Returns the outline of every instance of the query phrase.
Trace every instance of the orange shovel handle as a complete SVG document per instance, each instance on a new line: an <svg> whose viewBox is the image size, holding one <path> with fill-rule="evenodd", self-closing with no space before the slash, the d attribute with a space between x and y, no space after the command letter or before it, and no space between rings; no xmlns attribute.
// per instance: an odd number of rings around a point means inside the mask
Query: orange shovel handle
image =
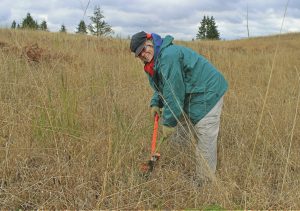
<svg viewBox="0 0 300 211"><path fill-rule="evenodd" d="M156 145L158 130L159 118L158 114L155 114L154 126L152 140L151 148L151 152L152 156L154 154L156 149Z"/></svg>

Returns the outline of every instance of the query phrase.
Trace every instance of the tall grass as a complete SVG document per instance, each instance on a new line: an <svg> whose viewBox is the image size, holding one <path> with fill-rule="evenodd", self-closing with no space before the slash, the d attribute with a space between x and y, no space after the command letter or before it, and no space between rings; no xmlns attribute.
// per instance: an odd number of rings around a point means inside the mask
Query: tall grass
<svg viewBox="0 0 300 211"><path fill-rule="evenodd" d="M139 164L149 159L151 134L153 121L149 113L149 101L152 93L140 62L133 57L129 51L129 40L123 40L53 33L22 31L0 30L0 125L0 204L3 209L165 209L180 209L205 208L213 205L229 209L299 209L300 203L299 179L300 175L299 154L300 144L299 115L298 111L300 87L299 68L300 38L299 34L289 34L281 37L267 99L255 148L256 133L274 56L276 36L234 41L200 42L177 42L193 49L207 57L225 76L231 86L225 97L219 139L216 182L199 188L193 181L195 166L194 150L192 146L186 148L166 140L160 147L161 159L158 166L149 178L142 177L139 172ZM40 54L35 62L31 60L25 51L36 43ZM252 154L254 148L251 166L249 162Z"/></svg>

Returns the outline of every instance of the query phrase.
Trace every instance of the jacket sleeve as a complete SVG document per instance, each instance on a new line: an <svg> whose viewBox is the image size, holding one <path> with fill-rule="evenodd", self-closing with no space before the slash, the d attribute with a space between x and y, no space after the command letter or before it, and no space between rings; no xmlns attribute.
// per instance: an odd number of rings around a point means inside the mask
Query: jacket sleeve
<svg viewBox="0 0 300 211"><path fill-rule="evenodd" d="M177 121L181 115L183 110L184 101L185 93L185 86L182 74L181 66L182 66L179 52L173 52L172 54L164 56L161 61L161 70L163 85L163 99L164 103L163 120L163 125L174 127L177 125Z"/></svg>
<svg viewBox="0 0 300 211"><path fill-rule="evenodd" d="M163 103L161 97L162 96L160 96L158 91L154 91L150 104L150 107L155 106L160 107L158 108L162 108L163 107Z"/></svg>

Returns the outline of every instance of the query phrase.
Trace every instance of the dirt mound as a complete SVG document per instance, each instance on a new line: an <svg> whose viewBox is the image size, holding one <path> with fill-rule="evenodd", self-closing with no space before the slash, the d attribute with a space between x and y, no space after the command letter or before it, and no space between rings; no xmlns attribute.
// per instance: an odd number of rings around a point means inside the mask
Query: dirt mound
<svg viewBox="0 0 300 211"><path fill-rule="evenodd" d="M30 45L24 47L23 50L23 55L29 60L27 61L39 62L41 61L42 55L44 51L43 49L39 47L37 43Z"/></svg>
<svg viewBox="0 0 300 211"><path fill-rule="evenodd" d="M49 62L56 60L64 61L70 63L74 61L75 57L75 55L71 55L60 52L58 52L44 48L40 47L37 43L29 44L28 44L23 47L19 47L15 46L3 41L0 41L0 51L4 52L5 53L11 54L15 56L25 58L28 62L32 63Z"/></svg>
<svg viewBox="0 0 300 211"><path fill-rule="evenodd" d="M52 50L47 50L49 49L38 47L40 46L36 43L29 45L23 47L23 54L27 59L30 62L34 62L39 63L43 61L44 62L50 62L56 60L64 61L70 63L74 61L74 56L67 54L62 53L60 52L56 52Z"/></svg>
<svg viewBox="0 0 300 211"><path fill-rule="evenodd" d="M2 49L9 46L8 43L2 42L0 40L0 49Z"/></svg>

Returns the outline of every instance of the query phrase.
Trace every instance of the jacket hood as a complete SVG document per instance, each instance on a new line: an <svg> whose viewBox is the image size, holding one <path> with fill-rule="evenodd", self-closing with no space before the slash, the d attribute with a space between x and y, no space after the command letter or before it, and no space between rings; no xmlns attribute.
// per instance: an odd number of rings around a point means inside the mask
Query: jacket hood
<svg viewBox="0 0 300 211"><path fill-rule="evenodd" d="M160 52L161 46L163 42L163 40L160 35L153 33L152 32L151 36L153 40L154 48L154 59L155 61L158 56Z"/></svg>
<svg viewBox="0 0 300 211"><path fill-rule="evenodd" d="M172 45L172 42L174 39L172 36L168 35L164 38L162 39L160 35L153 33L151 35L153 40L154 48L154 60L155 62L158 57L161 51L161 50L170 45Z"/></svg>
<svg viewBox="0 0 300 211"><path fill-rule="evenodd" d="M169 46L170 44L171 46L174 39L172 36L168 35L163 39L162 47L161 45L161 50Z"/></svg>
<svg viewBox="0 0 300 211"><path fill-rule="evenodd" d="M154 60L155 64L157 62L157 58L158 58L162 50L170 45L174 44L172 43L174 39L172 36L168 35L164 38L163 39L158 35L154 33L150 34L152 35L154 46Z"/></svg>

